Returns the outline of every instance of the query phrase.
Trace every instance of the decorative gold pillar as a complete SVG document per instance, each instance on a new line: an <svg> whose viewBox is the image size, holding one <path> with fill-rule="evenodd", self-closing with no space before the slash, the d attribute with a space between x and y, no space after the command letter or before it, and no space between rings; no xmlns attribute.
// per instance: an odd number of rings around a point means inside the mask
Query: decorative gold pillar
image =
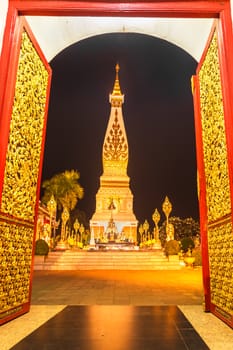
<svg viewBox="0 0 233 350"><path fill-rule="evenodd" d="M57 204L53 195L52 195L50 199L47 204L47 208L49 212L50 218L50 224L49 222L50 230L50 239L53 235L53 242L52 246L55 247L55 239L56 221L56 216Z"/></svg>
<svg viewBox="0 0 233 350"><path fill-rule="evenodd" d="M160 215L157 209L158 208L156 208L152 216L152 218L155 224L154 235L154 239L157 240L159 239L159 234L158 223L160 220Z"/></svg>
<svg viewBox="0 0 233 350"><path fill-rule="evenodd" d="M84 226L83 225L82 223L79 230L80 232L80 241L82 244L82 236L85 230Z"/></svg>
<svg viewBox="0 0 233 350"><path fill-rule="evenodd" d="M154 233L154 237L155 243L153 244L153 248L156 249L161 249L161 242L159 238L159 229L158 224L160 220L160 214L156 208L152 216L152 218L155 224Z"/></svg>
<svg viewBox="0 0 233 350"><path fill-rule="evenodd" d="M162 206L163 211L166 217L166 239L169 240L170 240L169 233L169 216L172 210L172 205L167 196L166 196Z"/></svg>
<svg viewBox="0 0 233 350"><path fill-rule="evenodd" d="M147 220L145 220L143 225L143 229L145 233L145 238L148 239L147 235L149 228L149 224Z"/></svg>
<svg viewBox="0 0 233 350"><path fill-rule="evenodd" d="M75 231L75 242L77 247L77 242L79 241L78 236L78 231L80 227L80 223L79 223L78 219L76 219L73 226Z"/></svg>
<svg viewBox="0 0 233 350"><path fill-rule="evenodd" d="M143 233L144 231L143 226L144 225L140 224L139 229L140 239L140 243L143 242Z"/></svg>
<svg viewBox="0 0 233 350"><path fill-rule="evenodd" d="M62 218L62 222L61 237L61 241L64 242L65 242L66 238L66 224L69 218L69 212L67 208L65 206L64 208L61 216Z"/></svg>

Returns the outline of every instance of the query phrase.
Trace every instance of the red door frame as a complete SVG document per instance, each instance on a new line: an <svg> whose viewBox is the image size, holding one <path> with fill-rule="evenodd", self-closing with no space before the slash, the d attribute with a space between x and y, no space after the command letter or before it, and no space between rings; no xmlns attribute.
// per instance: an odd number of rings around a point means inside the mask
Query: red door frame
<svg viewBox="0 0 233 350"><path fill-rule="evenodd" d="M1 148L0 157L0 205L2 200L2 194L4 179L4 173L8 143L8 137L11 119L11 113L13 105L18 66L19 54L20 54L22 33L26 31L40 59L48 73L48 82L46 90L46 103L44 109L44 119L41 144L41 152L39 164L39 168L37 181L35 214L33 219L29 221L17 219L14 217L8 214L1 213L2 219L7 222L10 217L10 223L14 223L14 219L18 225L27 226L33 226L34 238L36 233L37 214L40 190L40 186L43 162L43 153L45 142L45 138L47 119L48 106L52 72L50 67L33 34L24 17L20 16L16 16L14 24L16 29L12 35L12 42L9 47L11 50L8 57L8 65L9 69L4 76L2 71L2 75L4 83L0 86L0 90L4 90L4 102L1 107L0 126L0 150ZM7 310L6 315L0 318L0 325L29 311L32 287L32 275L33 271L31 267L29 286L29 301L18 306L11 310ZM1 62L2 64L4 55L2 55L0 64ZM33 246L32 261L34 254L34 248Z"/></svg>
<svg viewBox="0 0 233 350"><path fill-rule="evenodd" d="M100 16L143 17L196 18L215 18L219 19L218 33L222 76L224 81L223 88L223 94L227 102L226 107L226 128L228 148L228 159L231 188L231 200L233 204L233 159L232 155L233 145L232 131L233 127L233 64L233 40L230 1L221 1L217 0L211 1L181 1L177 0L163 1L154 1L148 0L147 2L139 1L118 1L112 0L106 1L67 1L63 0L59 1L53 0L48 1L42 0L9 0L9 6L0 64L0 74L2 83L0 87L0 100L2 103L0 106L0 115L4 116L6 92L5 89L9 67L9 63L14 53L14 43L12 34L15 29L18 17L23 15L44 16ZM205 252L203 264L203 278L205 294L205 311L211 311L209 287L208 250ZM205 233L206 217L206 203L200 203L201 227ZM6 131L0 145L6 147L8 135ZM5 126L1 117L0 122L0 129ZM0 191L1 193L2 180L0 177ZM0 155L0 166L3 160ZM200 139L196 141L200 144Z"/></svg>
<svg viewBox="0 0 233 350"><path fill-rule="evenodd" d="M219 30L219 23L217 20L213 25L207 41L206 46L198 65L196 72L196 76L193 77L193 89L194 87L193 96L194 100L195 122L196 138L197 160L199 175L199 202L201 214L200 230L202 234L202 250L203 260L205 263L203 266L204 290L205 303L206 311L210 311L213 313L233 328L233 315L231 318L223 316L218 310L217 306L211 301L210 278L209 266L208 239L208 219L207 214L208 210L206 200L206 182L203 145L202 136L202 128L200 98L200 93L198 75L204 61L215 31L217 32L218 55L222 85L221 83L222 90L225 126L226 134L226 140L228 147L227 151L228 153L228 163L231 197L231 204L232 202L232 147L230 147L232 141L230 140L232 133L232 126L230 115L232 106L232 102L229 98L228 91L228 85L225 80L227 76L227 68L225 64L224 50L221 30ZM231 211L231 222L233 215Z"/></svg>

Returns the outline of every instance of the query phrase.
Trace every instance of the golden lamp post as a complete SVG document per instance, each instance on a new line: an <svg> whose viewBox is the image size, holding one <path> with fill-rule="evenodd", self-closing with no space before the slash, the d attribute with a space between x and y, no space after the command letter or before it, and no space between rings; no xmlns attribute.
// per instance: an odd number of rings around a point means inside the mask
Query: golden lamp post
<svg viewBox="0 0 233 350"><path fill-rule="evenodd" d="M158 223L160 220L160 215L157 209L158 208L156 208L152 216L152 218L155 224L154 239L157 240L159 239L159 234Z"/></svg>
<svg viewBox="0 0 233 350"><path fill-rule="evenodd" d="M76 219L73 225L75 232L75 236L76 246L77 244L77 238L78 232L80 225L79 221L77 220L79 219Z"/></svg>
<svg viewBox="0 0 233 350"><path fill-rule="evenodd" d="M139 229L140 238L140 242L144 241L143 240L143 233L144 231L143 226L144 225L140 224Z"/></svg>
<svg viewBox="0 0 233 350"><path fill-rule="evenodd" d="M145 232L145 237L147 237L147 233L149 229L149 224L147 220L146 219L143 225L143 229Z"/></svg>
<svg viewBox="0 0 233 350"><path fill-rule="evenodd" d="M85 229L83 225L82 223L79 229L80 235L80 242L82 242L82 234L84 233Z"/></svg>
<svg viewBox="0 0 233 350"><path fill-rule="evenodd" d="M64 208L61 216L62 220L62 227L61 240L64 241L65 241L65 235L66 229L65 231L67 220L68 222L69 216L69 212L67 208L65 206Z"/></svg>
<svg viewBox="0 0 233 350"><path fill-rule="evenodd" d="M166 233L168 233L169 223L169 216L172 210L172 205L167 196L166 196L162 206L163 211L166 217Z"/></svg>
<svg viewBox="0 0 233 350"><path fill-rule="evenodd" d="M50 221L49 225L50 233L50 238L52 235L52 219L54 220L53 229L53 246L55 246L55 232L56 218L56 214L57 204L53 195L52 195L50 199L47 204L47 208L50 216Z"/></svg>

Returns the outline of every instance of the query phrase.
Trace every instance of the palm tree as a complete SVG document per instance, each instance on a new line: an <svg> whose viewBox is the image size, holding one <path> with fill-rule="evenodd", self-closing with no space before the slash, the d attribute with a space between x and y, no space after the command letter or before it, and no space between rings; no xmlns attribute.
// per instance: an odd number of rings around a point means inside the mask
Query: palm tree
<svg viewBox="0 0 233 350"><path fill-rule="evenodd" d="M53 195L57 203L59 211L60 210L65 207L70 211L70 210L74 209L79 199L82 199L84 194L84 190L78 181L80 177L80 173L75 170L71 170L69 171L67 170L62 173L57 174L53 176L50 180L46 180L42 183L42 187L44 190L44 194L42 198L42 203L47 204L52 195Z"/></svg>

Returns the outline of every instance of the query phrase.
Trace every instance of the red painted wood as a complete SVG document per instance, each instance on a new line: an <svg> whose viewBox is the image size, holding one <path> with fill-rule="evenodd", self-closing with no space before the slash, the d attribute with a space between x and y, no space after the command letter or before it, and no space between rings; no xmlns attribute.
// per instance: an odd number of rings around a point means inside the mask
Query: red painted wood
<svg viewBox="0 0 233 350"><path fill-rule="evenodd" d="M220 319L227 324L232 328L233 328L233 316L229 317L231 318L225 317L220 313L222 312L219 312L217 307L215 306L217 305L211 304L211 313L212 313Z"/></svg>
<svg viewBox="0 0 233 350"><path fill-rule="evenodd" d="M221 73L222 89L224 104L224 112L226 131L226 138L228 147L228 164L230 184L231 194L231 205L233 209L233 64L232 66L233 58L233 39L231 15L231 10L229 5L225 11L220 14L220 20L218 24L218 29L217 33L219 52L220 69ZM233 210L232 212L232 226L233 224Z"/></svg>
<svg viewBox="0 0 233 350"><path fill-rule="evenodd" d="M11 321L11 320L16 318L28 312L29 312L30 308L30 302L28 302L24 304L19 306L18 309L18 311L14 312L14 316L12 318L11 310L7 311L10 313L7 316L1 319L0 320L0 326L7 322ZM16 309L12 309L13 312Z"/></svg>
<svg viewBox="0 0 233 350"><path fill-rule="evenodd" d="M233 59L233 36L232 29L231 10L230 5L224 11L220 13L220 20L217 27L217 34L219 53L219 58L221 75L224 112L225 124L226 140L227 144L228 166L230 187L231 197L231 206L233 209L233 162L232 158L233 154L233 69L232 65ZM211 312L233 328L233 316L229 318L228 314L225 318L220 311L216 305L212 304L211 307ZM231 221L233 226L233 212L231 209Z"/></svg>
<svg viewBox="0 0 233 350"><path fill-rule="evenodd" d="M198 77L197 75L193 77L194 89L193 93L194 109L195 126L196 140L196 150L197 164L199 183L199 203L200 221L201 243L202 256L203 266L203 278L204 300L204 307L205 311L210 311L210 277L209 266L208 247L207 224L207 211L205 178L204 157L202 137L201 109L200 108L200 93Z"/></svg>
<svg viewBox="0 0 233 350"><path fill-rule="evenodd" d="M15 9L11 7L9 10L6 26L5 34L3 40L3 46L0 65L0 74L1 78L0 91L0 147L1 150L0 155L0 202L1 200L1 196L3 183L5 164L5 160L8 142L8 138L11 114L12 106L13 105L14 91L16 76L18 57L20 46L20 40L21 30L19 24L19 18Z"/></svg>
<svg viewBox="0 0 233 350"><path fill-rule="evenodd" d="M220 11L224 9L225 2L217 1L148 1L86 1L57 1L33 0L29 2L26 0L11 0L12 4L24 15L63 16L73 16L77 15L84 16L127 16L160 17L210 17L218 17Z"/></svg>

